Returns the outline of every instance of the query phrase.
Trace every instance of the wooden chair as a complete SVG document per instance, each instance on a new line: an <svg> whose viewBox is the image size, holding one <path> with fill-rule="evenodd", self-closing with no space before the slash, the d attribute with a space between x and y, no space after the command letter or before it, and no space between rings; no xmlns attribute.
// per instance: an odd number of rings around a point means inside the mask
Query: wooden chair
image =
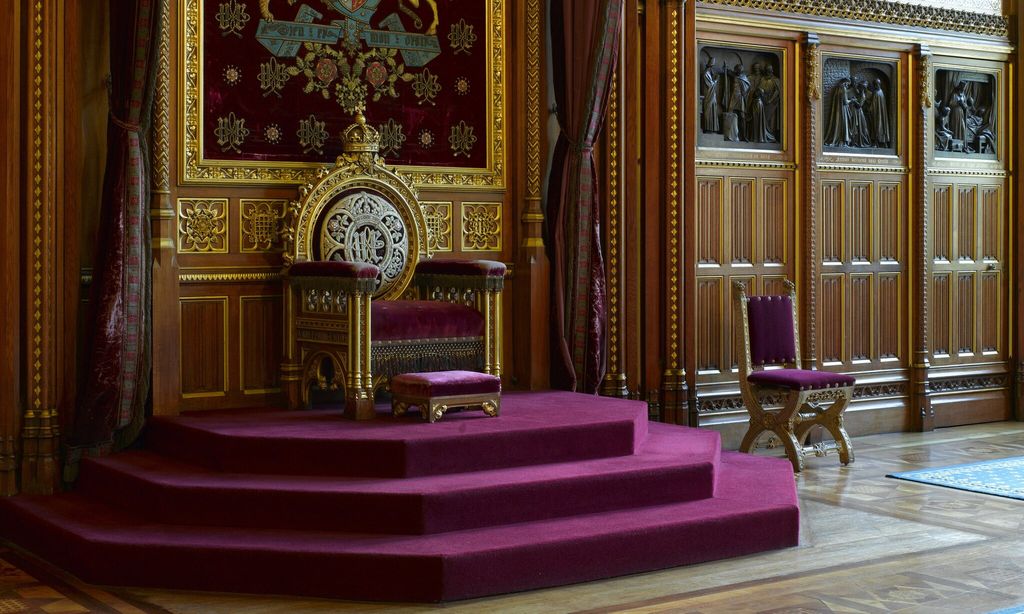
<svg viewBox="0 0 1024 614"><path fill-rule="evenodd" d="M851 399L855 380L852 376L834 372L800 369L798 313L795 285L787 280L788 295L766 296L748 296L743 282L733 282L734 320L742 397L750 417L749 426L740 446L741 452L752 452L760 435L766 431L772 432L780 439L795 472L802 472L804 455L808 453L823 456L832 450L837 450L843 465L854 462L852 444L843 424L843 413ZM834 441L808 446L804 445L812 428L820 425L831 434ZM786 399L782 409L767 409L762 404L761 395L770 392L784 394ZM765 368L766 365L780 365L784 368Z"/></svg>

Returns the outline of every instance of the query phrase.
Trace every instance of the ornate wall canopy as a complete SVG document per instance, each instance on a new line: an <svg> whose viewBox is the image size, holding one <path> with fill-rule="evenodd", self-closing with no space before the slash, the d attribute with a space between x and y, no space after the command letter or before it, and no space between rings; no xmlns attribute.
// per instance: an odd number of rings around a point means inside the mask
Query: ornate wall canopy
<svg viewBox="0 0 1024 614"><path fill-rule="evenodd" d="M882 0L703 0L704 4L735 6L843 19L878 22L896 25L955 31L1001 37L1008 36L1008 21L1004 16L987 12L976 12L948 7L954 3L941 0L933 0L926 5ZM977 11L991 11L990 2L981 1L973 3L956 2L956 6L977 6Z"/></svg>
<svg viewBox="0 0 1024 614"><path fill-rule="evenodd" d="M306 183L312 170L334 158L340 146L336 134L361 110L382 135L382 152L420 187L501 189L505 187L505 59L504 0L482 0L464 5L445 0L429 0L415 11L406 3L388 0L289 3L252 0L186 0L180 13L181 179L184 184L254 183L267 185Z"/></svg>

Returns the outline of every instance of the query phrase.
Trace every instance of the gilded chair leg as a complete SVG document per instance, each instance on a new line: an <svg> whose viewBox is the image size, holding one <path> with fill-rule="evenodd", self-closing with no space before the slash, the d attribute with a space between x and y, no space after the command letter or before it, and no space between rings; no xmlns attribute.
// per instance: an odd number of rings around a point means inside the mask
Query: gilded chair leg
<svg viewBox="0 0 1024 614"><path fill-rule="evenodd" d="M746 453L752 453L756 445L758 437L766 430L760 418L756 419L752 414L746 432L739 447L739 451Z"/></svg>
<svg viewBox="0 0 1024 614"><path fill-rule="evenodd" d="M832 406L822 415L822 425L831 435L836 442L841 463L847 465L854 462L854 456L852 442L844 426L844 412L852 395L852 389L840 399L834 402Z"/></svg>
<svg viewBox="0 0 1024 614"><path fill-rule="evenodd" d="M794 473L801 473L804 467L804 458L803 449L792 429L782 428L773 429L773 432L778 435L785 449L787 457L790 461L792 465Z"/></svg>

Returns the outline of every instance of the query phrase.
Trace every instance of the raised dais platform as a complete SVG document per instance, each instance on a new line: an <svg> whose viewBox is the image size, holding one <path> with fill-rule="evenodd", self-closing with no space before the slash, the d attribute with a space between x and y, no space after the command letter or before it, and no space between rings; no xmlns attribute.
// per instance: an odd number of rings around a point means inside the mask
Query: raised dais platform
<svg viewBox="0 0 1024 614"><path fill-rule="evenodd" d="M406 601L453 600L615 576L797 545L798 511L792 469L787 461L721 452L718 433L647 423L645 404L566 393L507 393L499 418L476 412L452 413L436 424L396 419L384 414L370 422L343 421L336 412L228 412L152 420L145 449L84 462L76 493L0 500L0 533L91 583L203 590L296 594L355 599Z"/></svg>

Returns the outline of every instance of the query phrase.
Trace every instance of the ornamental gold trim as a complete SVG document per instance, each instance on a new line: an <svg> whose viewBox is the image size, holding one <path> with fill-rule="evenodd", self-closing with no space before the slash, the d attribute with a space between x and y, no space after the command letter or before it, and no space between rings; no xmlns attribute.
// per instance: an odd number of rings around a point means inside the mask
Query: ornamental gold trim
<svg viewBox="0 0 1024 614"><path fill-rule="evenodd" d="M1008 37L1009 25L1007 17L947 8L932 7L884 0L703 0L703 4L754 8L769 11L778 11L838 19L846 19L858 21L878 22L886 24L971 33L997 37Z"/></svg>
<svg viewBox="0 0 1024 614"><path fill-rule="evenodd" d="M462 250L467 252L484 251L501 251L502 247L501 232L502 228L501 203L492 203L482 202L478 203L464 202L461 207L462 213Z"/></svg>
<svg viewBox="0 0 1024 614"><path fill-rule="evenodd" d="M427 241L431 252L451 252L453 248L453 229L452 218L453 202L423 201L421 205L426 222L428 236Z"/></svg>
<svg viewBox="0 0 1024 614"><path fill-rule="evenodd" d="M288 199L240 199L239 251L243 253L275 253L281 251L282 245L281 233L288 203Z"/></svg>
<svg viewBox="0 0 1024 614"><path fill-rule="evenodd" d="M178 198L178 244L180 253L228 253L228 215L229 201L225 198Z"/></svg>
<svg viewBox="0 0 1024 614"><path fill-rule="evenodd" d="M240 272L201 272L191 271L179 273L179 282L188 284L205 283L217 284L222 283L240 283L281 282L282 276L279 269L264 271Z"/></svg>
<svg viewBox="0 0 1024 614"><path fill-rule="evenodd" d="M192 185L229 184L264 185L303 185L313 180L318 169L328 167L329 163L272 162L207 160L203 154L204 130L202 119L204 75L203 41L204 33L201 27L206 2L215 0L183 0L179 16L179 63L178 88L180 100L179 109L179 163L181 184ZM417 188L502 189L506 188L505 111L506 79L505 60L505 0L487 0L486 22L490 26L480 35L488 52L486 74L491 75L487 85L488 106L486 124L487 165L483 168L403 166L398 168Z"/></svg>

